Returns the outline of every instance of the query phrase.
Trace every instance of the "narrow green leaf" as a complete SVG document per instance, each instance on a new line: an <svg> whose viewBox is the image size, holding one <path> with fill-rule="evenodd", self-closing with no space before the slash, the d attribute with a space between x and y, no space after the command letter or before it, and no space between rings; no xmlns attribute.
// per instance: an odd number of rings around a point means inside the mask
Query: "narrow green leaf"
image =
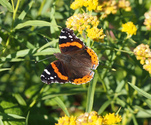
<svg viewBox="0 0 151 125"><path fill-rule="evenodd" d="M58 43L58 39L52 39L51 42L49 42L44 45L37 50L39 52L43 50L44 48L49 47L51 48L49 49L53 48L50 46L53 46L57 44Z"/></svg>
<svg viewBox="0 0 151 125"><path fill-rule="evenodd" d="M26 50L22 50L15 52L17 53L9 54L8 56L4 57L1 58L1 62L2 61L10 60L11 58L11 60L19 57L25 57L27 55L31 55L32 54L33 55L36 51L38 49L24 49Z"/></svg>
<svg viewBox="0 0 151 125"><path fill-rule="evenodd" d="M3 119L4 118L5 119L9 118L20 119L25 119L25 117L19 115L8 113L9 114L4 113L0 113L1 118L0 116L0 118Z"/></svg>
<svg viewBox="0 0 151 125"><path fill-rule="evenodd" d="M92 111L93 104L94 100L94 96L96 84L98 79L98 74L97 71L93 79L89 84L89 86L87 94L87 101L86 112L88 112L88 113Z"/></svg>
<svg viewBox="0 0 151 125"><path fill-rule="evenodd" d="M105 102L101 107L98 112L99 115L109 106L112 101L113 100L109 100Z"/></svg>
<svg viewBox="0 0 151 125"><path fill-rule="evenodd" d="M12 5L7 1L9 0L0 0L0 4L5 7L11 12L13 12Z"/></svg>
<svg viewBox="0 0 151 125"><path fill-rule="evenodd" d="M151 118L151 110L147 110L143 111L139 111L136 116L138 118Z"/></svg>
<svg viewBox="0 0 151 125"><path fill-rule="evenodd" d="M60 52L60 50L55 48L48 48L46 49L45 49L40 52L35 53L34 56L47 55L52 55L52 54Z"/></svg>
<svg viewBox="0 0 151 125"><path fill-rule="evenodd" d="M136 110L137 109L138 110L137 117L142 118L151 118L151 110L149 109L145 109L139 106L134 106Z"/></svg>
<svg viewBox="0 0 151 125"><path fill-rule="evenodd" d="M7 115L12 117L16 119L25 119L25 117L14 114L10 114L8 113Z"/></svg>
<svg viewBox="0 0 151 125"><path fill-rule="evenodd" d="M118 86L117 86L115 91L116 93L121 92L122 89L125 83L125 81L123 79L119 84L118 82Z"/></svg>
<svg viewBox="0 0 151 125"><path fill-rule="evenodd" d="M0 125L4 125L2 119L0 117Z"/></svg>
<svg viewBox="0 0 151 125"><path fill-rule="evenodd" d="M23 20L27 13L35 2L34 0L30 1L30 2L27 6L21 13L18 18L19 20Z"/></svg>
<svg viewBox="0 0 151 125"><path fill-rule="evenodd" d="M57 23L55 17L55 3L54 1L53 6L51 9L51 15L50 16L51 22L53 25L57 25ZM60 30L59 29L58 27L50 27L50 30L53 35L55 33Z"/></svg>
<svg viewBox="0 0 151 125"><path fill-rule="evenodd" d="M70 116L68 111L65 105L62 100L58 97L56 97L53 99L64 112L68 117Z"/></svg>
<svg viewBox="0 0 151 125"><path fill-rule="evenodd" d="M136 118L132 113L132 117L134 125L138 125Z"/></svg>
<svg viewBox="0 0 151 125"><path fill-rule="evenodd" d="M48 26L59 27L57 25L53 25L52 23L40 20L29 20L31 21L27 21L23 23L18 24L14 29L14 30L23 28L29 26Z"/></svg>
<svg viewBox="0 0 151 125"><path fill-rule="evenodd" d="M128 84L136 90L143 96L149 99L151 99L151 94L150 94L146 92L134 85L128 82Z"/></svg>
<svg viewBox="0 0 151 125"><path fill-rule="evenodd" d="M0 73L2 71L10 70L12 68L2 68L4 69L0 69Z"/></svg>
<svg viewBox="0 0 151 125"><path fill-rule="evenodd" d="M16 99L20 105L25 106L27 105L25 101L20 94L13 94L13 95Z"/></svg>
<svg viewBox="0 0 151 125"><path fill-rule="evenodd" d="M30 111L27 113L27 114L25 122L25 125L28 125L28 123Z"/></svg>

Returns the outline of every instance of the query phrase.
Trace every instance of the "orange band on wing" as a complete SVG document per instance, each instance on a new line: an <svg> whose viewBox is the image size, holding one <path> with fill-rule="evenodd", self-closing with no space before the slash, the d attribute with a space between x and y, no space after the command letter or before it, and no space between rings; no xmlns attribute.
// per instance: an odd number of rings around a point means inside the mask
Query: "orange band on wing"
<svg viewBox="0 0 151 125"><path fill-rule="evenodd" d="M91 57L92 63L96 65L95 66L94 68L96 68L97 67L99 63L98 58L95 52L91 49L87 47L87 49L86 50Z"/></svg>
<svg viewBox="0 0 151 125"><path fill-rule="evenodd" d="M82 48L84 46L77 42L65 42L67 43L63 43L58 46L61 47L66 47L75 46L79 48Z"/></svg>
<svg viewBox="0 0 151 125"><path fill-rule="evenodd" d="M54 70L54 71L58 76L61 80L68 80L68 77L61 74L55 64L52 62L51 65Z"/></svg>
<svg viewBox="0 0 151 125"><path fill-rule="evenodd" d="M90 81L91 81L92 77L93 78L94 73L93 71L91 75L89 74L85 76L82 78L75 79L72 83L74 84L78 84L76 85L86 83Z"/></svg>

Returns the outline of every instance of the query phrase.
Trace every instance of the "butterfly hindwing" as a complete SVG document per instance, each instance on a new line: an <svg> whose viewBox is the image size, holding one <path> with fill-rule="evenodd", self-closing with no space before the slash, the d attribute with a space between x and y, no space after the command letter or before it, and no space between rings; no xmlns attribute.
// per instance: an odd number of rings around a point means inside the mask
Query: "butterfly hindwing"
<svg viewBox="0 0 151 125"><path fill-rule="evenodd" d="M43 72L41 76L42 83L43 82L48 84L53 83L64 83L68 82L68 78L65 71L63 64L58 60L57 60L53 62L46 67Z"/></svg>

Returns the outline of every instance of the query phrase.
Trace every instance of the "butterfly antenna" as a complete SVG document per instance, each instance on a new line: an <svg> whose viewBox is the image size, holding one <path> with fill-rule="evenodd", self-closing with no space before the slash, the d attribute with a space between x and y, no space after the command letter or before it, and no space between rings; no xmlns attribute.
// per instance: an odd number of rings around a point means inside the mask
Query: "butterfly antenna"
<svg viewBox="0 0 151 125"><path fill-rule="evenodd" d="M44 36L43 36L45 39L47 43L49 43L48 39Z"/></svg>

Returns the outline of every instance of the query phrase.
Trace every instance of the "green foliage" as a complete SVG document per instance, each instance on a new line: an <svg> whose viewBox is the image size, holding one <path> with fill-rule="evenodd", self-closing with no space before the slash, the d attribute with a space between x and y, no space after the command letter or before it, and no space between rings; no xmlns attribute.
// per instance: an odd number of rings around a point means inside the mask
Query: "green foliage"
<svg viewBox="0 0 151 125"><path fill-rule="evenodd" d="M84 85L75 86L69 83L65 84L56 84L46 85L41 82L40 77L41 74L46 65L55 60L53 53L60 52L58 45L58 40L60 31L65 25L66 20L75 13L79 12L79 10L74 11L70 9L71 0L33 0L29 1L21 0L0 0L0 98L0 125L28 125L32 124L45 125L52 125L56 123L59 116L65 114L68 116L80 114L82 112L89 112L93 110L97 111L99 114L103 115L110 112L116 112L120 109L119 113L122 117L122 124L125 125L149 123L151 116L151 79L149 73L145 71L139 61L137 61L132 51L138 45L142 43L150 45L151 35L150 31L147 31L143 24L144 18L144 14L149 8L151 4L148 0L138 1L130 0L132 8L132 12L127 12L120 10L114 15L110 15L106 18L100 21L99 27L102 27L106 35L104 43L98 42L84 41L86 45L90 46L97 54L99 58L100 64L92 81ZM121 24L132 20L138 26L137 34L126 40L126 34L121 32ZM34 63L45 58L50 58L38 63ZM46 43L45 38L46 38L50 41Z"/></svg>

